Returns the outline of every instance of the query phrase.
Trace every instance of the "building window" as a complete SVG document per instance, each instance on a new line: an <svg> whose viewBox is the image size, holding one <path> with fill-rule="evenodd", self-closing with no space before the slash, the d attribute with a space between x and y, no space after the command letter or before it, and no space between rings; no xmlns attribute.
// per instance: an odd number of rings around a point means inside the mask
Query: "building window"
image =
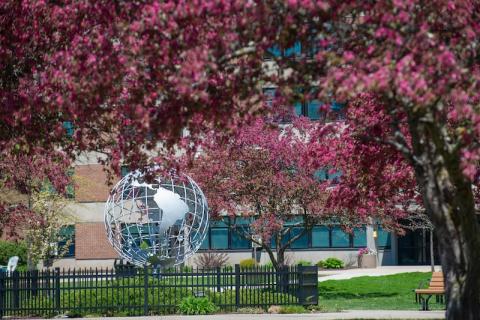
<svg viewBox="0 0 480 320"><path fill-rule="evenodd" d="M207 234L204 239L199 249L204 250L208 250L210 246L209 234L207 231Z"/></svg>
<svg viewBox="0 0 480 320"><path fill-rule="evenodd" d="M365 247L367 242L366 237L366 227L355 228L352 234L344 232L339 225L332 226L318 225L305 233L290 245L290 249L300 249L345 248L354 248ZM217 250L246 250L252 248L251 241L245 239L236 231L227 226L224 222L213 222L206 237L199 249L206 250L210 249ZM282 241L283 245L292 238L304 231L304 227L295 226L288 232L283 234ZM271 237L270 247L276 250L276 234ZM297 223L297 220L292 220L291 223ZM289 223L285 223L288 229ZM244 222L237 222L240 224L246 223ZM249 228L245 225L244 228Z"/></svg>
<svg viewBox="0 0 480 320"><path fill-rule="evenodd" d="M72 122L70 121L64 121L63 123L63 127L65 130L68 137L72 137L74 133L74 127Z"/></svg>
<svg viewBox="0 0 480 320"><path fill-rule="evenodd" d="M333 226L331 232L331 241L332 247L337 248L343 248L350 247L350 236L349 234L344 232L339 226Z"/></svg>
<svg viewBox="0 0 480 320"><path fill-rule="evenodd" d="M312 120L318 120L337 121L345 118L344 114L345 112L345 104L334 101L331 103L330 108L331 112L326 113L320 109L324 103L314 97L316 97L316 88L312 88L310 94L303 94L304 89L298 88L297 90L297 100L293 102L292 109L294 115L307 117ZM262 88L266 105L273 108L276 94L276 88L271 87ZM276 121L285 122L291 122L291 117L287 116L283 116Z"/></svg>
<svg viewBox="0 0 480 320"><path fill-rule="evenodd" d="M326 226L316 226L312 228L312 247L315 248L326 248L330 247L330 231L328 227Z"/></svg>
<svg viewBox="0 0 480 320"><path fill-rule="evenodd" d="M360 247L366 247L367 245L366 233L366 229L364 228L355 228L352 236L353 240L353 247L359 248Z"/></svg>
<svg viewBox="0 0 480 320"><path fill-rule="evenodd" d="M75 255L75 226L73 225L67 225L69 226L64 226L60 228L59 235L58 248L60 255L61 253L63 257L74 257Z"/></svg>
<svg viewBox="0 0 480 320"><path fill-rule="evenodd" d="M243 231L236 232L238 231L232 230L231 235L231 249L250 249L251 247L251 242L240 235L241 234L238 233Z"/></svg>
<svg viewBox="0 0 480 320"><path fill-rule="evenodd" d="M316 171L315 170L314 177L319 181L325 181L329 180L333 183L338 183L339 180L342 174L342 172L338 170L335 171L328 168L323 168L325 169L320 169ZM334 172L329 172L329 171L333 171Z"/></svg>
<svg viewBox="0 0 480 320"><path fill-rule="evenodd" d="M265 55L265 60L269 60L282 57L287 58L299 57L302 53L302 45L300 41L296 41L293 45L293 46L283 49L279 47L281 46L275 45L273 46L268 49Z"/></svg>
<svg viewBox="0 0 480 320"><path fill-rule="evenodd" d="M121 168L121 176L122 178L126 176L130 171L128 167L129 166L122 165Z"/></svg>
<svg viewBox="0 0 480 320"><path fill-rule="evenodd" d="M290 248L295 249L306 249L309 247L308 242L308 234L306 231L302 236L291 244ZM303 232L304 232L305 229L301 227L294 227L290 232L290 238L292 238L298 235Z"/></svg>
<svg viewBox="0 0 480 320"><path fill-rule="evenodd" d="M379 248L388 249L391 247L391 233L379 226L377 230L377 245Z"/></svg>
<svg viewBox="0 0 480 320"><path fill-rule="evenodd" d="M211 234L211 248L214 249L227 249L229 248L228 244L229 244L228 240L228 236L229 232L228 228L211 228L210 232Z"/></svg>

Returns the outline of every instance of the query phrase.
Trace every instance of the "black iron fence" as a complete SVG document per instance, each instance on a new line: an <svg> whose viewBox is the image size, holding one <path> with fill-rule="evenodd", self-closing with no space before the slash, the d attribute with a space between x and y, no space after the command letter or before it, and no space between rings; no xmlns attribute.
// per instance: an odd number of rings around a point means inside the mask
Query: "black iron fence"
<svg viewBox="0 0 480 320"><path fill-rule="evenodd" d="M0 273L0 318L4 316L51 316L62 314L81 316L89 314L96 315L142 315L175 313L182 299L189 296L207 297L222 310L231 311L241 307L267 308L272 305L309 304L318 304L317 275L317 267L298 266L286 267L278 271L272 268L262 267L243 269L238 264L234 267L220 268L212 270L175 270L161 271L152 267L134 268L65 270L55 269L51 270L5 273Z"/></svg>

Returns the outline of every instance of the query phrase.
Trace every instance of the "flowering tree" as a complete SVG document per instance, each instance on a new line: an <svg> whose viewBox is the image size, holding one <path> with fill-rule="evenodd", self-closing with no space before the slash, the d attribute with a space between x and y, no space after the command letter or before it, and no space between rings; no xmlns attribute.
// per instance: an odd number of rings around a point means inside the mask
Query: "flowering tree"
<svg viewBox="0 0 480 320"><path fill-rule="evenodd" d="M32 207L34 203L34 195L42 191L48 183L48 188L54 189L58 194L62 194L66 191L66 187L71 181L67 171L70 163L63 153L54 151L50 153L36 154L29 155L0 153L0 236L3 235L8 238L17 239L23 237L24 227L33 223L35 215Z"/></svg>
<svg viewBox="0 0 480 320"><path fill-rule="evenodd" d="M0 150L9 153L15 149L30 156L35 150L53 150L59 146L72 157L80 150L97 150L106 154L106 161L117 171L121 160L140 168L152 160L159 161L166 150L176 145L192 151L202 143L205 131L214 128L232 132L241 124L262 110L260 87L267 84L276 86L279 101L292 102L296 86L319 85L319 97L347 101L354 117L345 133L346 140L341 144L348 150L356 147L360 154L344 153L350 160L332 164L345 166L345 184L332 191L346 196L338 212L352 211L363 217L373 210L387 218L400 216L409 198L422 205L434 223L442 252L442 265L447 281L448 319L476 319L480 297L480 231L475 219L475 198L474 194L480 150L478 146L479 126L478 102L480 5L475 1L376 1L207 1L168 2L164 1L122 2L105 0L78 2L12 1L0 3ZM269 67L262 62L268 50L276 46ZM71 121L75 129L71 138L65 134L64 124ZM288 51L298 40L305 50L299 54ZM361 93L372 94L371 98L359 97Z"/></svg>
<svg viewBox="0 0 480 320"><path fill-rule="evenodd" d="M69 201L61 195L45 190L34 194L32 208L33 214L29 215L28 220L18 227L23 228L23 235L27 242L27 255L29 268L35 266L39 261L43 261L44 265L51 263L52 259L62 257L67 251L71 241L63 239L60 233L61 228L73 223L73 219L66 214L65 209ZM59 246L58 243L63 241L65 243Z"/></svg>
<svg viewBox="0 0 480 320"><path fill-rule="evenodd" d="M210 212L214 219L224 219L231 229L242 237L262 247L268 254L275 268L285 266L285 251L314 224L326 216L323 210L323 201L322 192L325 185L314 176L317 169L312 162L305 161L312 145L307 143L309 131L313 126L305 120L299 120L291 126L282 129L277 126L259 120L250 126L244 127L233 136L223 139L212 139L210 144L204 146L202 152L193 162L190 172L204 190L209 201ZM296 227L304 227L303 231L288 238L288 234ZM247 225L238 222L243 219L249 221ZM290 224L286 223L293 220L297 222Z"/></svg>

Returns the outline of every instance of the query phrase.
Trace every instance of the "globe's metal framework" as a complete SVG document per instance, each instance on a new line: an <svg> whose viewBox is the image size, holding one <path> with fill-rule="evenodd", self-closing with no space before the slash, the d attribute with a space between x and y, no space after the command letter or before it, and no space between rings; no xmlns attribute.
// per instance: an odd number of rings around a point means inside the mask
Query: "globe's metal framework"
<svg viewBox="0 0 480 320"><path fill-rule="evenodd" d="M136 265L151 264L164 267L182 263L199 249L207 233L208 225L208 207L206 199L198 185L188 176L159 177L151 183L146 182L141 172L137 171L128 174L117 183L110 195L105 207L105 225L109 241L121 257Z"/></svg>

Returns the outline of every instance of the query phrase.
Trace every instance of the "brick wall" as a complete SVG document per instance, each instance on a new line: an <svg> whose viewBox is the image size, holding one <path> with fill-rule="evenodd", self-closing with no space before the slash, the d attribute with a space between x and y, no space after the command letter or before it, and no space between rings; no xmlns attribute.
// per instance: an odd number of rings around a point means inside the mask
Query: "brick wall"
<svg viewBox="0 0 480 320"><path fill-rule="evenodd" d="M98 164L91 164L87 165L77 165L75 168L75 174L74 178L75 186L75 201L82 202L103 202L107 200L109 193L111 187L106 184L107 178L102 165Z"/></svg>
<svg viewBox="0 0 480 320"><path fill-rule="evenodd" d="M80 260L83 259L107 259L118 258L118 255L108 241L105 229L103 222L92 222L88 223L77 223L75 226L75 258Z"/></svg>

